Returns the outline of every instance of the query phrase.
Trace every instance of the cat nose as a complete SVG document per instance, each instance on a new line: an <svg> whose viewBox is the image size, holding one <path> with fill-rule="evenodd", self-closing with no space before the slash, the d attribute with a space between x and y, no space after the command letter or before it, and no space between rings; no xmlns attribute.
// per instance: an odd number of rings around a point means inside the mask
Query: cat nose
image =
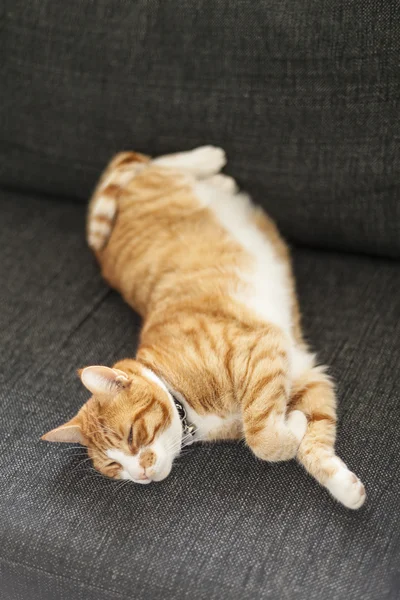
<svg viewBox="0 0 400 600"><path fill-rule="evenodd" d="M145 449L147 450L142 451L139 458L139 465L145 470L151 467L155 464L156 460L156 455L154 451L150 449Z"/></svg>

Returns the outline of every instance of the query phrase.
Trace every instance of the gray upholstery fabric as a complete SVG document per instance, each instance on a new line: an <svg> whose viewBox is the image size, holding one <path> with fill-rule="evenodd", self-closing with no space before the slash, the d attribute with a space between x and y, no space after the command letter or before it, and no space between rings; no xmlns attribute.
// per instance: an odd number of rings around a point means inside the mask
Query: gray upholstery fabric
<svg viewBox="0 0 400 600"><path fill-rule="evenodd" d="M91 363L109 363L135 352L139 320L115 293L106 288L84 241L84 208L58 200L1 192L0 332L0 600L246 600L324 600L396 600L400 594L400 480L399 393L398 378L400 359L400 270L397 262L296 249L294 256L307 334L322 360L331 363L340 398L338 452L365 482L368 494L367 505L356 514L337 505L295 462L271 466L256 460L241 444L200 445L183 456L167 481L149 486L121 485L94 474L80 449L39 442L39 435L73 415L88 396L75 375L75 368Z"/></svg>
<svg viewBox="0 0 400 600"><path fill-rule="evenodd" d="M400 70L400 23L397 0L162 0L121 1L117 0L4 0L0 5L0 181L4 184L86 199L103 165L114 152L131 147L154 155L211 142L226 147L230 161L229 171L265 205L291 240L311 245L400 257Z"/></svg>

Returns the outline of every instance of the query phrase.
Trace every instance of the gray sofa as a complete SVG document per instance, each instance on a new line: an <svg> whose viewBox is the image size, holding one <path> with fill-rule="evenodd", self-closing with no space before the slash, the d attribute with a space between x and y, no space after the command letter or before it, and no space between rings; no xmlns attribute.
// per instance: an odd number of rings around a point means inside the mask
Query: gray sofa
<svg viewBox="0 0 400 600"><path fill-rule="evenodd" d="M400 597L400 191L400 24L398 0L297 0L162 0L67 0L3 0L0 14L0 600L360 600L394 600ZM137 316L104 284L84 239L85 203L101 170L114 151L131 148L155 155L206 143L224 146L230 159L227 169L274 217L293 246L293 257L307 337L337 381L339 404L338 452L365 483L369 499L358 513L339 507L294 461L272 466L256 460L242 444L200 445L183 456L167 481L149 486L124 485L103 479L92 470L81 449L40 443L39 436L74 414L87 397L74 372L89 363L109 363L134 354L140 324Z"/></svg>

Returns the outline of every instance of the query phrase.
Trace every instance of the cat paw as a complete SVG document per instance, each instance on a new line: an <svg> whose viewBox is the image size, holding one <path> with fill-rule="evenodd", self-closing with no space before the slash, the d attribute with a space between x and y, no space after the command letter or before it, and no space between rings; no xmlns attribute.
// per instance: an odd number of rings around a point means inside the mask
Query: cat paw
<svg viewBox="0 0 400 600"><path fill-rule="evenodd" d="M226 156L224 151L222 148L211 146L204 146L196 149L189 153L190 159L190 168L191 172L201 179L209 177L218 173L226 165Z"/></svg>
<svg viewBox="0 0 400 600"><path fill-rule="evenodd" d="M300 444L306 432L307 426L307 418L303 412L299 410L293 410L288 416L287 421L287 425L290 430L296 438Z"/></svg>
<svg viewBox="0 0 400 600"><path fill-rule="evenodd" d="M237 193L239 189L237 184L235 180L231 177L224 174L218 173L207 179L206 183L211 185L215 187L220 190L232 195Z"/></svg>
<svg viewBox="0 0 400 600"><path fill-rule="evenodd" d="M341 467L327 482L326 487L333 497L348 508L354 510L359 508L364 504L366 497L365 487L355 474L345 467Z"/></svg>

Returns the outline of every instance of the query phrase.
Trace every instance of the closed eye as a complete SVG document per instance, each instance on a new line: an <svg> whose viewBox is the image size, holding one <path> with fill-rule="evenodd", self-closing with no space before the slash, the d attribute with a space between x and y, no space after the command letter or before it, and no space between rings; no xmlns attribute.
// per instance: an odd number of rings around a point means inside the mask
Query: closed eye
<svg viewBox="0 0 400 600"><path fill-rule="evenodd" d="M129 447L131 447L133 442L133 425L130 429L130 431L128 437L128 443Z"/></svg>

